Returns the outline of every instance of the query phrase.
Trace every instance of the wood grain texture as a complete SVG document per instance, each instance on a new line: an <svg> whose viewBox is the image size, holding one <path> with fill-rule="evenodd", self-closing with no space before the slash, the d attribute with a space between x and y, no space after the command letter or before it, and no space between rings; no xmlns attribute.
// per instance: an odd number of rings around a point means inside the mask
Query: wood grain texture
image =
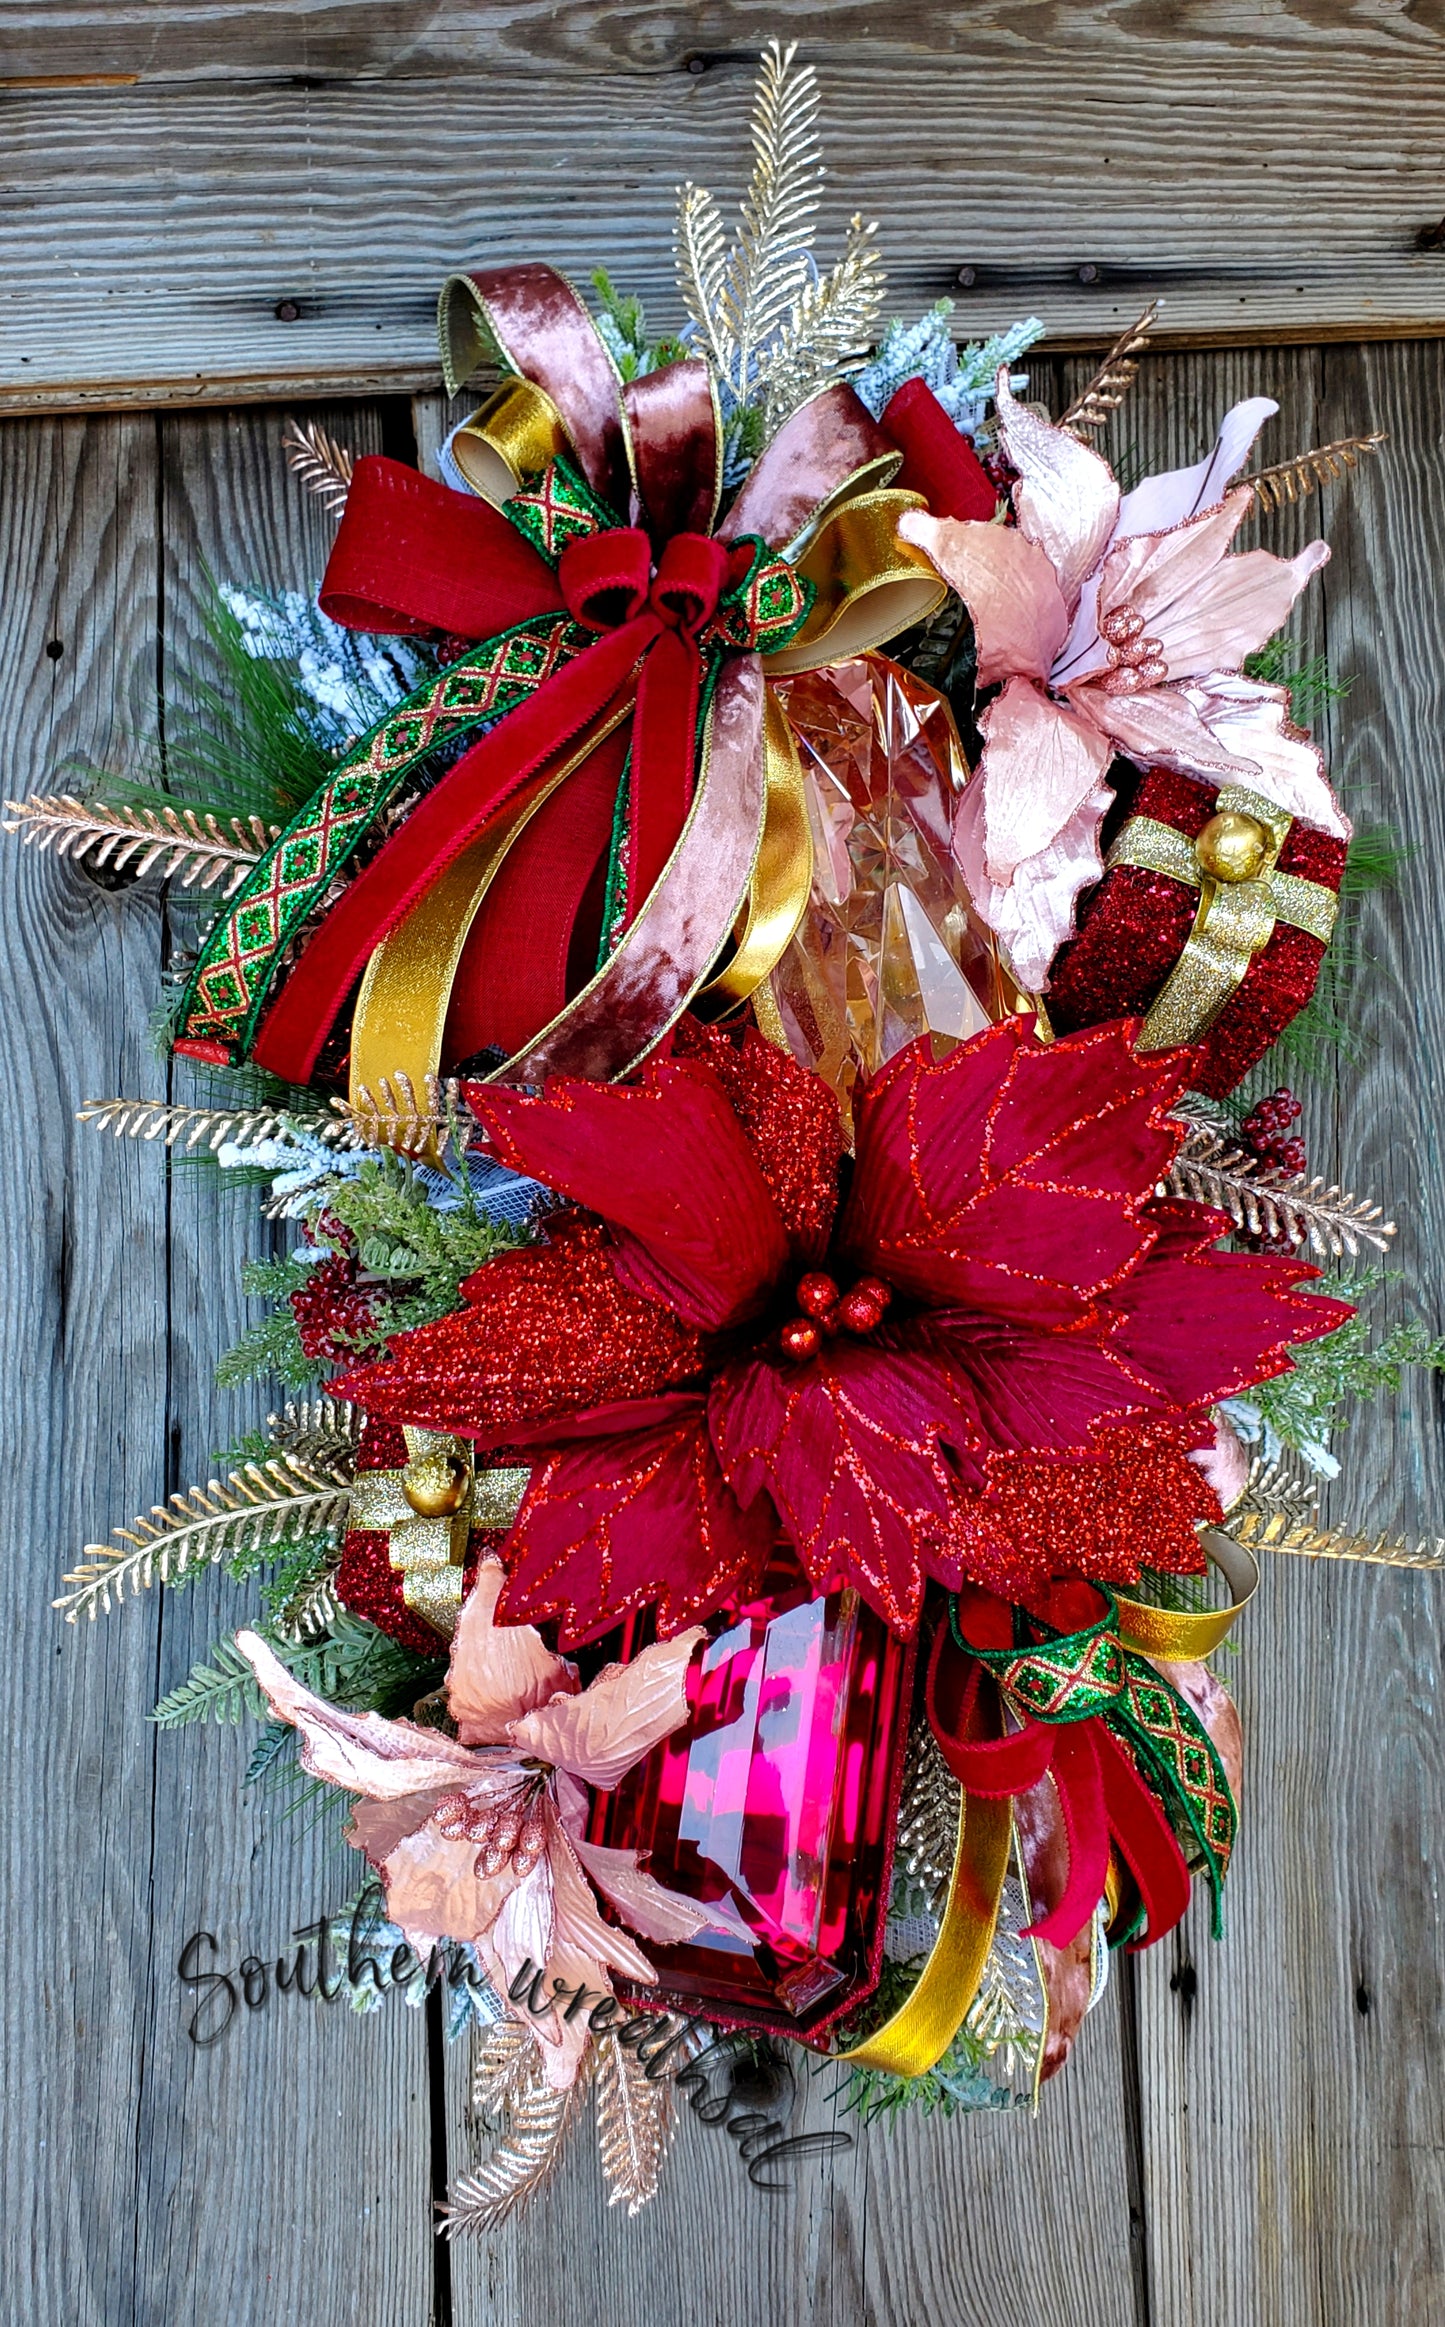
<svg viewBox="0 0 1445 2327"><path fill-rule="evenodd" d="M1183 1931L1137 1967L1152 2317L1185 2327L1286 2319L1292 2327L1426 2327L1445 2306L1445 2115L1433 2060L1445 1991L1445 1939L1441 1930L1440 1580L1273 1559L1227 1671L1247 1725L1244 1830L1229 1885L1225 1943L1212 1945L1198 1900ZM1382 1318L1416 1313L1437 1331L1445 1314L1440 1133L1445 1035L1437 872L1442 834L1438 763L1445 694L1439 651L1445 523L1445 366L1434 346L1187 358L1150 364L1116 428L1150 468L1201 446L1214 413L1244 394L1274 393L1283 406L1264 459L1370 425L1391 431L1386 455L1357 481L1258 522L1257 538L1284 552L1323 532L1333 559L1301 608L1301 635L1352 688L1327 720L1332 771L1358 824L1387 819L1419 853L1363 916L1364 973L1346 1010L1363 1037L1359 1067L1313 1089L1300 1081L1313 1166L1371 1191L1401 1225L1399 1260L1410 1280L1375 1303ZM1362 1411L1339 1445L1345 1468L1327 1506L1336 1521L1427 1529L1445 1508L1445 1457L1437 1381L1415 1373L1399 1399Z"/></svg>
<svg viewBox="0 0 1445 2327"><path fill-rule="evenodd" d="M0 266L5 324L0 410L424 388L436 380L432 316L438 282L456 265L543 256L580 276L604 262L651 302L657 324L679 321L669 254L675 186L692 176L734 196L745 170L748 85L774 12L736 2L663 16L649 8L255 8L224 20L214 9L43 11L27 0L0 16L7 76ZM1165 296L1168 332L1193 340L1427 333L1445 328L1445 253L1417 251L1414 238L1445 211L1445 28L1438 12L1301 0L1291 7L1159 9L1151 0L1102 0L1078 9L1016 1L972 11L812 6L788 17L822 67L831 238L860 202L879 217L899 311L957 292L960 330L975 335L1038 308L1060 343L1105 343L1153 295ZM85 73L118 72L125 86L40 88L93 33Z"/></svg>
<svg viewBox="0 0 1445 2327"><path fill-rule="evenodd" d="M277 1831L238 1786L251 1733L151 1734L144 1711L252 1602L218 1576L124 1609L75 1639L42 1606L71 1546L193 1475L264 1399L221 1399L210 1368L243 1319L234 1268L261 1239L250 1201L145 1150L70 1129L68 1104L101 1088L163 1089L144 1026L165 936L152 889L102 895L71 870L13 846L0 852L10 1078L46 1129L0 1159L14 1250L0 1287L9 1368L0 1405L13 1479L4 1585L16 1667L1 1848L10 1904L5 2175L18 2204L6 2262L37 2315L93 2327L220 2317L244 2327L570 2327L580 2307L627 2327L727 2327L755 2317L857 2327L1432 2327L1445 2305L1445 2128L1434 2060L1445 2015L1438 1579L1272 1561L1231 1671L1249 1728L1245 1822L1219 1947L1197 1909L1177 1941L1116 1971L1114 1986L1038 2115L860 2128L830 2100L831 2070L805 2085L789 2127L851 2130L848 2154L794 2165L794 2189L770 2200L751 2188L729 2136L686 2116L660 2198L633 2222L608 2205L586 2125L551 2191L525 2219L436 2263L429 2234L433 2174L466 2162L463 2053L429 2059L421 2020L395 2004L368 2022L276 1999L205 2054L187 2046L174 1959L188 1930L215 1929L225 1963L278 1952L294 1928L341 1897L352 1866L322 1835ZM1445 1320L1444 936L1436 910L1445 538L1445 347L1431 345L1152 357L1105 443L1134 469L1195 456L1228 402L1264 390L1281 398L1261 458L1378 424L1392 432L1388 455L1354 482L1259 523L1256 538L1283 552L1323 529L1335 553L1301 620L1354 690L1329 719L1334 770L1358 819L1389 817L1419 852L1363 924L1376 969L1358 996L1368 1048L1357 1072L1310 1095L1311 1153L1388 1205L1423 1315ZM303 587L320 572L330 524L283 472L279 414L13 423L0 431L1 629L14 789L41 782L67 750L120 757L133 681L195 649L200 571ZM1436 1526L1445 1512L1445 1452L1434 1385L1414 1380L1401 1401L1355 1424L1333 1515ZM398 412L352 405L320 414L357 451L398 440ZM1061 406L1088 367L1041 359L1034 389ZM426 463L452 412L421 396L411 415Z"/></svg>

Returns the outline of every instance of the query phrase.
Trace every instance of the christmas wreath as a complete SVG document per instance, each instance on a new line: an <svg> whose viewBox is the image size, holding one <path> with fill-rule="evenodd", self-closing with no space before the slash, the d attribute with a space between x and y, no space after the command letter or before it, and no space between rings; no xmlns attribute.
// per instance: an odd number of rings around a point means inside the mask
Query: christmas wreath
<svg viewBox="0 0 1445 2327"><path fill-rule="evenodd" d="M260 1612L156 1708L161 1724L262 1715L251 1780L340 1790L390 1936L474 2034L496 2150L453 2191L451 2228L486 2228L538 2184L593 2085L611 2194L635 2210L656 2188L678 2079L717 2032L835 2062L858 2106L1007 2107L1062 2066L1116 1948L1161 1939L1204 1877L1216 1922L1240 1820L1241 1726L1212 1661L1258 1583L1255 1549L1431 1560L1314 1524L1335 1404L1445 1355L1420 1327L1375 1342L1357 1308L1367 1275L1319 1277L1392 1234L1374 1206L1308 1176L1294 1099L1256 1070L1309 1004L1342 905L1389 853L1379 833L1355 837L1297 714L1307 681L1279 634L1326 550L1236 549L1239 529L1324 457L1236 481L1272 404L1237 405L1200 461L1124 488L1093 442L1129 388L1148 315L1057 421L1014 367L1041 324L958 350L945 308L880 330L884 271L861 219L826 272L811 255L819 183L813 75L774 46L757 87L754 176L732 240L709 193L683 189L676 233L685 336L653 344L639 307L598 276L596 309L542 263L456 275L441 293L441 360L452 391L487 366L500 382L446 440L440 480L295 429L291 463L341 518L318 599L220 586L212 621L234 691L169 724L166 775L14 803L12 829L115 876L161 872L197 912L167 1000L167 1043L202 1085L186 1105L97 1099L82 1116L266 1184L284 1248L247 1278L269 1305L221 1376L279 1375L295 1394L209 1481L90 1549L59 1603L69 1620L220 1563L260 1584Z"/></svg>

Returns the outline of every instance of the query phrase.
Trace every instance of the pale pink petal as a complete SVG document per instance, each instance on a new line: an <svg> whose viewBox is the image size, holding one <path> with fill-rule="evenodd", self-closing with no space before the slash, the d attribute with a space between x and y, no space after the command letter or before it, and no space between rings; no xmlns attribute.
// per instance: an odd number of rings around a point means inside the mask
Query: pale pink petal
<svg viewBox="0 0 1445 2327"><path fill-rule="evenodd" d="M1106 782L1094 787L1051 844L1017 866L1011 883L1002 887L990 881L984 866L981 826L982 789L974 782L965 787L954 826L954 851L970 895L979 914L999 939L1017 983L1030 993L1047 991L1049 965L1061 945L1074 933L1075 906L1082 891L1102 876L1099 831L1114 794Z"/></svg>
<svg viewBox="0 0 1445 2327"><path fill-rule="evenodd" d="M256 1633L243 1630L236 1635L236 1646L250 1664L275 1716L295 1726L301 1735L301 1759L306 1770L348 1790L382 1801L463 1784L478 1775L478 1757L442 1734L406 1721L390 1721L372 1712L353 1714L339 1710L300 1685Z"/></svg>
<svg viewBox="0 0 1445 2327"><path fill-rule="evenodd" d="M1254 767L1249 787L1301 819L1347 841L1353 829L1325 777L1323 752L1289 719L1289 699L1286 689L1227 673L1216 673L1181 691L1219 744Z"/></svg>
<svg viewBox="0 0 1445 2327"><path fill-rule="evenodd" d="M708 1930L723 1933L752 1950L756 1940L730 1901L703 1904L667 1888L639 1866L637 1853L574 1840L574 1850L595 1887L642 1937L659 1945L685 1942Z"/></svg>
<svg viewBox="0 0 1445 2327"><path fill-rule="evenodd" d="M1200 1470L1226 1514L1243 1493L1248 1479L1251 1455L1224 1414L1215 1413L1215 1440L1211 1446L1194 1450L1187 1458Z"/></svg>
<svg viewBox="0 0 1445 2327"><path fill-rule="evenodd" d="M476 1876L477 1845L470 1840L446 1838L429 1819L381 1853L383 1838L360 1813L354 1820L351 1836L383 1878L387 1916L411 1937L422 1936L428 1941L443 1938L481 1943L495 1919L501 1902L493 1885L483 1885Z"/></svg>
<svg viewBox="0 0 1445 2327"><path fill-rule="evenodd" d="M575 1692L581 1685L574 1665L549 1650L536 1629L529 1625L496 1625L495 1607L507 1575L500 1561L488 1559L481 1563L474 1586L463 1605L454 1638L447 1687L449 1709L463 1744L472 1746L510 1743L509 1723L561 1693Z"/></svg>
<svg viewBox="0 0 1445 2327"><path fill-rule="evenodd" d="M1083 582L1099 563L1114 531L1120 500L1118 484L1102 458L1062 428L1038 416L1012 396L1006 371L999 372L996 393L1001 447L1020 475L1012 493L1020 532L1044 551L1055 571L1068 612L1073 614Z"/></svg>
<svg viewBox="0 0 1445 2327"><path fill-rule="evenodd" d="M977 646L979 683L986 686L1015 674L1044 679L1068 629L1068 614L1051 565L1043 550L1016 529L992 523L936 519L920 511L910 511L899 521L899 534L925 551L944 580L960 595L972 620Z"/></svg>
<svg viewBox="0 0 1445 2327"><path fill-rule="evenodd" d="M1252 492L1240 487L1213 509L1165 534L1145 535L1117 543L1105 560L1099 591L1100 620L1116 609L1130 608L1142 618L1146 634L1158 641L1158 653L1175 681L1217 669L1235 669L1281 627L1301 590L1330 555L1326 543L1315 541L1292 560L1281 559L1262 549L1226 556L1230 540L1252 505Z"/></svg>
<svg viewBox="0 0 1445 2327"><path fill-rule="evenodd" d="M651 1962L621 1930L603 1921L573 1851L558 1831L542 1864L548 1869L548 1911L544 1935L540 1917L514 1894L481 1949L499 1993L505 1996L527 1966L544 1971L543 1993L555 1993L558 1984L573 1992L548 2011L526 2016L541 2041L548 2083L563 2090L575 2081L590 2038L587 2018L602 1998L613 1993L610 1971L639 1983L651 1984L656 1976Z"/></svg>
<svg viewBox="0 0 1445 2327"><path fill-rule="evenodd" d="M1098 725L1051 701L1027 680L1012 679L979 722L987 744L974 784L982 788L986 872L991 882L1007 886L1017 866L1053 843L1105 773L1111 754Z"/></svg>
<svg viewBox="0 0 1445 2327"><path fill-rule="evenodd" d="M512 1724L511 1734L515 1749L568 1772L593 1787L609 1791L650 1748L681 1725L688 1716L684 1682L693 1651L704 1636L703 1628L695 1625L667 1641L648 1646L628 1666L608 1665L581 1695L558 1698Z"/></svg>
<svg viewBox="0 0 1445 2327"><path fill-rule="evenodd" d="M1158 766L1214 783L1235 779L1248 784L1258 772L1254 762L1232 753L1205 725L1183 690L1165 686L1129 696L1111 696L1098 686L1080 688L1071 698L1140 767Z"/></svg>
<svg viewBox="0 0 1445 2327"><path fill-rule="evenodd" d="M1225 415L1212 450L1201 462L1146 479L1122 498L1115 537L1161 532L1190 518L1220 498L1247 457L1262 426L1280 409L1274 400L1262 396L1241 401Z"/></svg>

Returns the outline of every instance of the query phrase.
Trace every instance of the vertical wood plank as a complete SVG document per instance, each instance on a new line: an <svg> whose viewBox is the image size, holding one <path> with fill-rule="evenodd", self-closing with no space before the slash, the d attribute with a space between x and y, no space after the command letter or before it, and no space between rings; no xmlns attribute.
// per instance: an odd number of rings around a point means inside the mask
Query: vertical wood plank
<svg viewBox="0 0 1445 2327"><path fill-rule="evenodd" d="M1441 1579L1274 1558L1225 1676L1238 1693L1248 1739L1243 1831L1227 1894L1225 1943L1212 1946L1200 1903L1177 1938L1139 1960L1140 2029L1153 2320L1161 2327L1267 2320L1291 2327L1390 2327L1438 2319L1445 2300L1442 2104L1431 2056L1445 1989L1445 1949L1436 1908L1445 1777L1439 1735ZM1445 379L1439 350L1424 347L1167 358L1149 366L1117 429L1134 432L1150 468L1202 448L1215 415L1242 394L1274 393L1283 405L1261 459L1378 425L1392 432L1388 454L1354 483L1258 523L1255 538L1284 553L1323 531L1334 556L1300 615L1301 634L1353 688L1324 722L1334 775L1358 824L1388 818L1419 851L1396 889L1372 900L1362 923L1368 965L1352 1010L1367 1047L1322 1088L1299 1083L1313 1167L1371 1191L1402 1224L1399 1257L1409 1285L1386 1289L1383 1314L1421 1313L1435 1331L1445 1324L1439 1134L1445 1031L1440 985L1438 739L1445 710L1440 658L1445 481L1440 445ZM1363 1411L1337 1445L1345 1465L1329 1514L1364 1524L1440 1526L1445 1495L1437 1386L1416 1375L1402 1398Z"/></svg>
<svg viewBox="0 0 1445 2327"><path fill-rule="evenodd" d="M153 1911L160 1976L148 2032L138 2247L141 2316L157 2322L201 2316L257 2327L284 2320L418 2327L432 2316L428 2079L424 2019L395 2002L358 2024L342 2001L328 2007L273 1993L211 2049L197 2051L183 2033L191 2002L173 1975L182 1940L199 1928L217 1934L217 1964L233 1971L245 1953L274 1961L294 1930L342 1904L365 1870L338 1840L339 1819L283 1825L264 1797L240 1790L255 1728L168 1732L157 1740ZM281 411L169 419L160 425L165 578L163 652L171 692L203 649L199 608L204 576L271 587L315 587L335 527L284 467ZM177 1477L207 1477L216 1452L266 1413L266 1385L219 1394L212 1368L248 1317L238 1286L241 1261L268 1248L253 1194L226 1187L212 1170L175 1164L170 1185L171 1340L168 1421ZM254 1611L255 1594L212 1572L163 1606L158 1686L171 1688L216 1638ZM319 411L321 423L359 450L379 449L379 421L364 408Z"/></svg>
<svg viewBox="0 0 1445 2327"><path fill-rule="evenodd" d="M12 2196L5 2274L38 2316L98 2327L132 2316L137 2111L150 1971L151 1740L145 1729L155 1667L157 1607L126 1608L124 1624L71 1632L47 1606L80 1545L148 1501L165 1412L165 1260L163 1244L138 1226L157 1209L162 1167L149 1149L110 1150L72 1120L76 1104L99 1089L159 1087L145 1016L159 945L155 893L107 894L50 857L8 842L0 852L0 937L5 1005L0 1025L9 1126L0 1154L0 1215L6 1222L7 1263L0 1273L0 1438L6 1475L0 1581L6 1649L6 1784L0 1792L0 1855L5 1893L3 2183ZM16 424L0 433L0 658L8 793L57 788L56 767L71 753L106 754L132 662L154 651L154 423L140 420Z"/></svg>

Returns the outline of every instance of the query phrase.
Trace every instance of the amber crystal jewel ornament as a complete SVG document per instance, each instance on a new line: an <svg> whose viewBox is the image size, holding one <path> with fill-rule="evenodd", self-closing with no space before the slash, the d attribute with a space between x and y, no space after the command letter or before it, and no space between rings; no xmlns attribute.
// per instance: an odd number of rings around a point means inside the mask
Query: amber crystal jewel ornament
<svg viewBox="0 0 1445 2327"><path fill-rule="evenodd" d="M908 1710L912 1653L850 1589L813 1597L807 1584L774 1574L771 1591L720 1622L688 1673L689 1717L685 1725L635 1767L612 1794L596 1796L592 1839L639 1853L654 1878L702 1904L738 1912L736 1938L719 1922L687 1944L651 1948L661 1989L682 2007L807 2039L869 1993L878 1974L893 1825Z"/></svg>
<svg viewBox="0 0 1445 2327"><path fill-rule="evenodd" d="M930 1033L938 1051L1012 1013L1022 1000L989 930L974 913L953 850L953 822L969 771L952 714L943 696L886 656L871 654L787 681L781 692L802 760L815 867L810 909L772 978L772 994L789 1048L848 1100L859 1077L870 1075L912 1039Z"/></svg>

